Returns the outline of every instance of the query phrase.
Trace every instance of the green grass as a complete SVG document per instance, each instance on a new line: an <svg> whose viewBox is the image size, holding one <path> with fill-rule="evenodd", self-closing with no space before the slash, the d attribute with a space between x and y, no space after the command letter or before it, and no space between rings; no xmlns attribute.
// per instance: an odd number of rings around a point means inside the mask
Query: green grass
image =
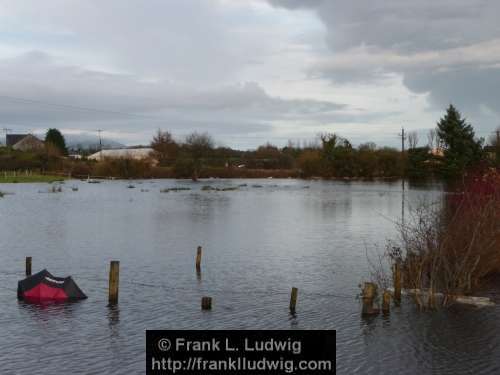
<svg viewBox="0 0 500 375"><path fill-rule="evenodd" d="M35 174L26 176L28 175L19 174L18 176L8 175L6 176L0 173L0 183L30 183L45 182L49 183L57 181L63 181L65 178L61 176L43 175L37 175Z"/></svg>

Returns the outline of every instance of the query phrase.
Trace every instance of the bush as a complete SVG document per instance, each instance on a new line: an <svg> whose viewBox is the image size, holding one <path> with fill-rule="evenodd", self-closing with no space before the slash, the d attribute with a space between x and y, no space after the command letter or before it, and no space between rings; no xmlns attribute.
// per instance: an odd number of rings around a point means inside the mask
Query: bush
<svg viewBox="0 0 500 375"><path fill-rule="evenodd" d="M319 150L308 150L301 153L297 160L297 166L301 169L303 178L304 177L320 176L322 173L322 158L321 154Z"/></svg>
<svg viewBox="0 0 500 375"><path fill-rule="evenodd" d="M500 194L500 173L493 171L488 171L467 178L461 189L451 194L446 195L443 204L439 206L423 205L414 211L410 221L400 226L400 245L389 245L388 254L392 261L402 261L404 287L411 289L429 290L431 297L437 290L445 295L444 304L448 304L456 295L469 293L480 286L488 275L500 273ZM423 302L417 295L417 305L433 307L435 302L433 298Z"/></svg>
<svg viewBox="0 0 500 375"><path fill-rule="evenodd" d="M117 159L110 159L112 158L100 161L94 165L91 174L95 176L106 176L121 178L148 178L151 173L151 163L146 160L138 160L125 158Z"/></svg>
<svg viewBox="0 0 500 375"><path fill-rule="evenodd" d="M193 175L195 171L195 162L193 159L189 158L180 158L176 160L176 161L173 168L173 173L175 178L191 178Z"/></svg>

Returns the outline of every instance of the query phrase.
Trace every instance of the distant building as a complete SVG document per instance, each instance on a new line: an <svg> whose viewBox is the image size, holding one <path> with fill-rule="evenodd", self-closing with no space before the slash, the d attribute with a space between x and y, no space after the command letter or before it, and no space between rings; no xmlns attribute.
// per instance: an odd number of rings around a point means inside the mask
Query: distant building
<svg viewBox="0 0 500 375"><path fill-rule="evenodd" d="M155 163L154 158L152 158L153 148L126 148L124 149L112 149L99 151L89 156L88 155L88 159L93 160L116 159L127 159L142 160L151 159Z"/></svg>
<svg viewBox="0 0 500 375"><path fill-rule="evenodd" d="M434 156L442 157L444 156L444 152L443 148L439 147L434 148L430 149L429 153Z"/></svg>
<svg viewBox="0 0 500 375"><path fill-rule="evenodd" d="M495 146L485 146L483 149L487 157L491 159L491 160L495 160L497 157L497 153L499 152L500 148Z"/></svg>
<svg viewBox="0 0 500 375"><path fill-rule="evenodd" d="M29 134L6 134L6 146L11 147L13 146Z"/></svg>
<svg viewBox="0 0 500 375"><path fill-rule="evenodd" d="M44 142L38 138L31 134L6 134L6 145L11 147L16 150L23 151L34 151L43 150L45 146Z"/></svg>

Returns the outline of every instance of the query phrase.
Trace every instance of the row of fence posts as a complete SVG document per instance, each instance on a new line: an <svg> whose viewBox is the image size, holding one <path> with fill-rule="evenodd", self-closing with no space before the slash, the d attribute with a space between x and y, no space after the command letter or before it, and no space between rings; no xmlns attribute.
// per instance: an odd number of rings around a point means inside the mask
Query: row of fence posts
<svg viewBox="0 0 500 375"><path fill-rule="evenodd" d="M110 264L109 275L109 279L108 300L109 304L118 304L119 288L119 271L120 261L111 261ZM298 294L298 289L293 286L291 293L289 309L292 314L295 314ZM195 262L197 275L201 275L202 247L198 245L196 256L196 260ZM212 297L207 296L203 296L201 300L201 306L202 310L212 310ZM26 257L26 276L31 276L32 272L32 257Z"/></svg>
<svg viewBox="0 0 500 375"><path fill-rule="evenodd" d="M362 316L368 316L377 315L381 310L373 305L377 294L377 285L372 282L365 282L362 293ZM109 280L108 301L111 305L118 303L119 289L119 271L120 261L110 261ZM393 277L394 289L393 298L396 305L399 305L401 301L401 266L400 262L396 262L393 267ZM390 310L391 294L388 290L384 290L382 294L382 307L381 309L384 314L388 314ZM289 308L291 313L295 315L298 295L298 289L292 286ZM197 249L195 265L197 274L201 274L202 247L198 245ZM202 310L212 310L212 297L207 296L203 296L201 300L201 306ZM32 257L26 257L26 276L31 276L32 272Z"/></svg>
<svg viewBox="0 0 500 375"><path fill-rule="evenodd" d="M374 306L374 301L377 295L377 285L372 282L365 282L363 287L362 296L362 316L368 316L379 315L380 309ZM394 292L393 295L394 303L398 306L401 302L401 288L402 284L401 267L401 262L396 262L393 267L392 271L393 275ZM382 291L382 298L381 309L383 314L390 314L391 293L387 290Z"/></svg>
<svg viewBox="0 0 500 375"><path fill-rule="evenodd" d="M292 287L289 307L291 314L295 315L296 311L296 307L298 294L298 288ZM202 247L198 245L197 249L195 265L198 277L201 273ZM207 296L203 296L201 300L201 306L202 310L212 310L212 297Z"/></svg>

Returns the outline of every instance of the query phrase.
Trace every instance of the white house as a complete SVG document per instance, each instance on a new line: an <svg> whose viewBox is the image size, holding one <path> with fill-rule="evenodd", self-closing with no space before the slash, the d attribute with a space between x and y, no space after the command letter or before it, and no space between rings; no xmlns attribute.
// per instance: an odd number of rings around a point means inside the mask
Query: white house
<svg viewBox="0 0 500 375"><path fill-rule="evenodd" d="M88 159L93 160L116 159L127 159L142 160L152 158L153 148L126 148L124 149L111 149L99 151L89 156L88 155Z"/></svg>

